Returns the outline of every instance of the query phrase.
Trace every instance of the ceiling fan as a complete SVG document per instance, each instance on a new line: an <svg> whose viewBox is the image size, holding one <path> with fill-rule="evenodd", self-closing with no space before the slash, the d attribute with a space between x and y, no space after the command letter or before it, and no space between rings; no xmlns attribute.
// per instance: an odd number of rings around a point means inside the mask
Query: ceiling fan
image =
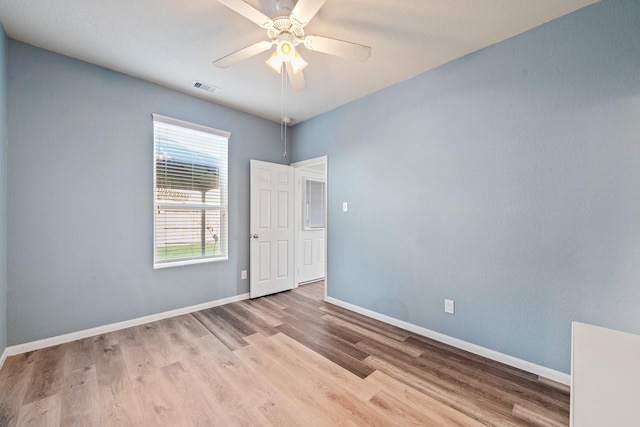
<svg viewBox="0 0 640 427"><path fill-rule="evenodd" d="M287 3L283 0L276 0L276 6L278 10L290 10L290 14L286 16L279 16L272 19L242 0L217 0L221 3L266 30L268 39L256 43L218 59L213 62L217 67L226 68L246 59L268 50L275 45L276 49L266 63L280 74L285 67L292 89L301 90L307 86L302 71L307 64L296 49L296 46L302 45L307 49L363 62L369 57L372 47L346 41L315 35L306 35L304 28L324 4L326 0L298 0L292 10L281 6L280 2ZM291 0L287 2L293 5Z"/></svg>

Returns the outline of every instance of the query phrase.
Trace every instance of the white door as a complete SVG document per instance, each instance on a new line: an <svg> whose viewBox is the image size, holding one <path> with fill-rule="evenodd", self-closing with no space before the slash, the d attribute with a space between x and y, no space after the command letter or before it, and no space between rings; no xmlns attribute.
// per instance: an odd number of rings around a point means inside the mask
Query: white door
<svg viewBox="0 0 640 427"><path fill-rule="evenodd" d="M251 160L250 241L250 297L254 298L291 289L295 286L294 276L295 256L294 194L295 189L294 180L294 168L290 166Z"/></svg>
<svg viewBox="0 0 640 427"><path fill-rule="evenodd" d="M297 273L296 280L298 284L316 281L324 278L325 272L325 251L326 203L325 174L309 168L296 168L296 202L297 206L296 227L297 238L296 243L296 265Z"/></svg>

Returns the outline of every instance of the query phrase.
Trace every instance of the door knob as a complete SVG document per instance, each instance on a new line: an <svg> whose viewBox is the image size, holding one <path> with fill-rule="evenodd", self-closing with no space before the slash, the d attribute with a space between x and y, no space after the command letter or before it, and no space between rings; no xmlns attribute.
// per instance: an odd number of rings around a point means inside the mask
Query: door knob
<svg viewBox="0 0 640 427"><path fill-rule="evenodd" d="M258 234L254 234L253 233L252 238L257 239L259 238L259 235Z"/></svg>

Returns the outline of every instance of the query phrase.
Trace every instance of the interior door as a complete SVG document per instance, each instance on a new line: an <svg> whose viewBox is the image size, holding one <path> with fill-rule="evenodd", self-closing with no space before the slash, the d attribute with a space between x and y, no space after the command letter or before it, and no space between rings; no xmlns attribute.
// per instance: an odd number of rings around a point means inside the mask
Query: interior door
<svg viewBox="0 0 640 427"><path fill-rule="evenodd" d="M250 242L250 297L254 298L291 289L295 286L294 274L295 266L295 246L294 201L295 195L294 168L290 166L259 161L251 159Z"/></svg>

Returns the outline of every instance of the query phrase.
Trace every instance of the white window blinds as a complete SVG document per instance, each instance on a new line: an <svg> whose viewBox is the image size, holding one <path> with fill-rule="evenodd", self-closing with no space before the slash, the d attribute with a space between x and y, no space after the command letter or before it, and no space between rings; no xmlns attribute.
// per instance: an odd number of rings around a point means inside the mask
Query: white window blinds
<svg viewBox="0 0 640 427"><path fill-rule="evenodd" d="M153 118L154 128L154 268L227 258L228 250L228 202L227 187L228 147L229 133L215 129L154 114Z"/></svg>

